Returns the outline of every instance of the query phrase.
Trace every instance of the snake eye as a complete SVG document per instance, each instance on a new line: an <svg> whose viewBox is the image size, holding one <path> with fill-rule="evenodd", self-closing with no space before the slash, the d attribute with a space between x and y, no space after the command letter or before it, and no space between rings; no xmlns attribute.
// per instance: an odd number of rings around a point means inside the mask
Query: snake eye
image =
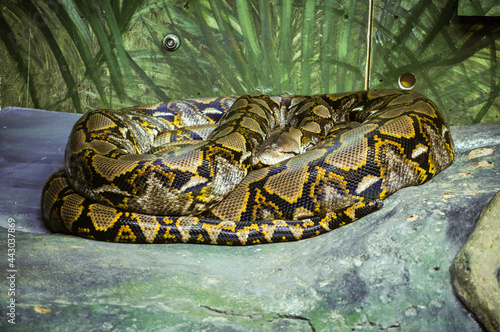
<svg viewBox="0 0 500 332"><path fill-rule="evenodd" d="M163 41L163 45L166 50L170 52L172 52L178 49L180 45L180 40L178 36L174 34L168 34L164 37Z"/></svg>

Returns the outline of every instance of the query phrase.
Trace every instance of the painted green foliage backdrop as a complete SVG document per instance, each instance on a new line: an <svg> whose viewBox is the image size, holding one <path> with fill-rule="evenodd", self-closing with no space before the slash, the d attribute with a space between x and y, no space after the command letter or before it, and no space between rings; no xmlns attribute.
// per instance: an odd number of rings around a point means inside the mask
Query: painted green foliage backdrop
<svg viewBox="0 0 500 332"><path fill-rule="evenodd" d="M1 0L0 29L1 46L0 106L20 106L72 112L84 112L97 108L117 108L156 101L198 96L240 95L245 93L296 94L323 93L360 90L364 88L369 7L367 0L312 0L308 1L292 0L182 0L95 0L85 1L63 0L38 1L34 0ZM416 89L437 101L452 124L466 124L483 121L500 121L500 77L497 62L500 43L500 27L457 17L457 0L375 0L370 88L397 88L397 79L403 72L410 71L417 77ZM162 46L162 38L168 33L175 33L181 40L180 49L168 53Z"/></svg>

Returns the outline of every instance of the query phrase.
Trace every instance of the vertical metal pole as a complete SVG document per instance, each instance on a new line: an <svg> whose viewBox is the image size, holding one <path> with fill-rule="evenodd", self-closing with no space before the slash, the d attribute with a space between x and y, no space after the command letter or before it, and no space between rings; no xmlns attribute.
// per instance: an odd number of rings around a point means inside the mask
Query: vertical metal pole
<svg viewBox="0 0 500 332"><path fill-rule="evenodd" d="M365 90L369 89L370 79L371 64L372 42L373 19L373 1L375 0L369 0L368 26L367 37L367 54L365 72Z"/></svg>
<svg viewBox="0 0 500 332"><path fill-rule="evenodd" d="M30 80L31 60L31 52L32 32L32 21L30 21L29 26L28 50L27 63L27 67L28 67L27 71L26 84L26 93L24 107L30 107L28 103L29 101L29 92L30 86L29 84Z"/></svg>

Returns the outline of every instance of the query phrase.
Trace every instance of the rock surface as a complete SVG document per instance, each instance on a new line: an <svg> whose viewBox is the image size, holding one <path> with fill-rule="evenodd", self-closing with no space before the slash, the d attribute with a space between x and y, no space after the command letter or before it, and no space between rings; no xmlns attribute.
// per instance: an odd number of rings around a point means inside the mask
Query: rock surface
<svg viewBox="0 0 500 332"><path fill-rule="evenodd" d="M500 331L500 290L498 278L500 271L500 193L497 193L481 214L477 223L474 231L467 242L458 254L450 270L453 285L456 292L460 298L476 315L485 327L490 331Z"/></svg>
<svg viewBox="0 0 500 332"><path fill-rule="evenodd" d="M5 253L1 265L3 271L13 270L15 295L7 295L12 280L0 279L2 318L0 328L12 327L4 313L12 310L8 306L14 298L16 327L26 330L49 329L53 331L135 330L308 331L427 331L481 331L481 326L455 296L450 280L449 269L455 257L473 231L477 218L490 199L500 190L500 123L451 128L457 151L457 161L431 181L421 186L403 189L385 200L381 210L358 221L322 236L298 242L245 247L224 247L200 245L135 245L97 242L76 237L49 233L40 219L40 192L46 178L63 164L64 146L77 115L24 109L7 108L0 112L0 239ZM15 260L12 267L7 259L9 228L15 236ZM479 148L492 148L492 153L468 159L469 152Z"/></svg>

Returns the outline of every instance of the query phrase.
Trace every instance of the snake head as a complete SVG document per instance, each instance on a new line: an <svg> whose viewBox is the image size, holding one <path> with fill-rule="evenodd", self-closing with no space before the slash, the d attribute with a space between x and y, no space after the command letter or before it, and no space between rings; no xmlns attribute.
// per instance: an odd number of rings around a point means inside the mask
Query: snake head
<svg viewBox="0 0 500 332"><path fill-rule="evenodd" d="M304 152L301 140L302 136L302 132L295 128L289 127L272 134L252 157L252 165L254 169L266 167L288 159Z"/></svg>

